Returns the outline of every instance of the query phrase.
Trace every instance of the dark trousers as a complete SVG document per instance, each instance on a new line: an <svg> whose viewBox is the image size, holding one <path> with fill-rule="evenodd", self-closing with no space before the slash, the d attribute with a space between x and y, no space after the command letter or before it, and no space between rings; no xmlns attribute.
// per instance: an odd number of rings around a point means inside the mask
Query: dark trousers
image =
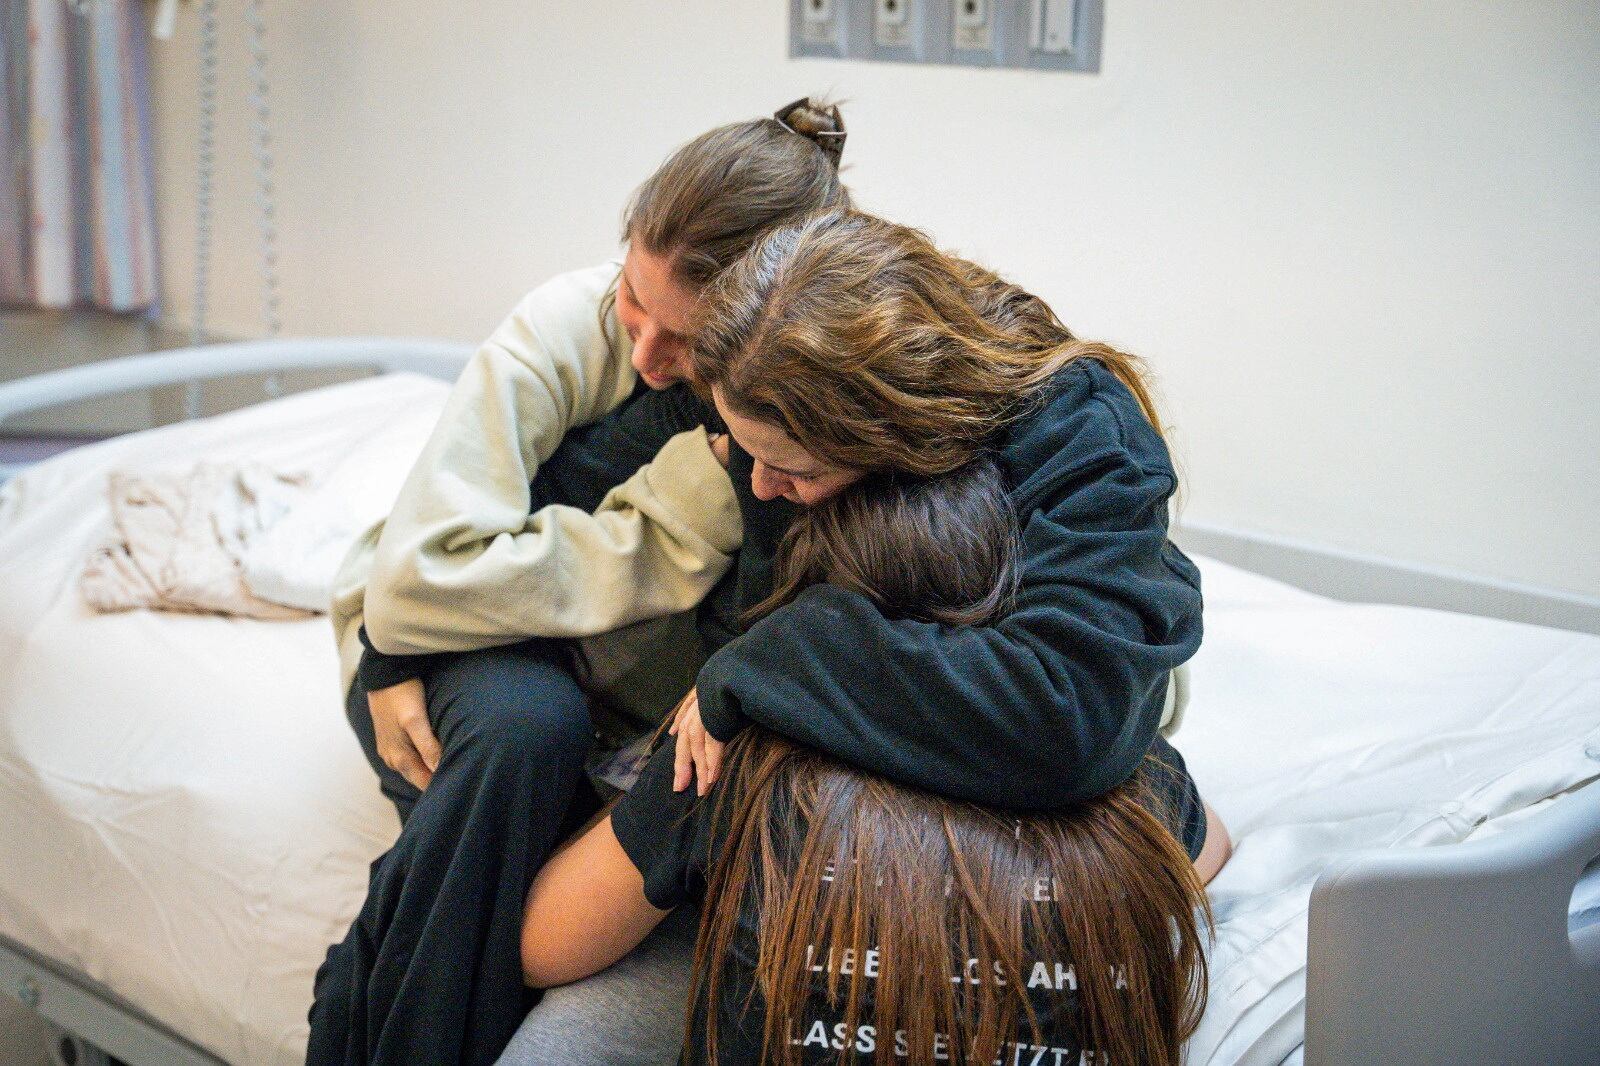
<svg viewBox="0 0 1600 1066"><path fill-rule="evenodd" d="M368 896L344 941L331 948L316 978L307 1064L493 1064L536 999L523 983L520 956L521 923L528 887L554 846L598 809L598 799L582 770L593 738L588 705L557 642L538 639L500 648L442 657L425 680L429 717L444 752L429 787L421 793L381 762L376 752L371 719L359 679L347 699L347 714L384 791L400 810L403 828L395 845L371 866Z"/></svg>

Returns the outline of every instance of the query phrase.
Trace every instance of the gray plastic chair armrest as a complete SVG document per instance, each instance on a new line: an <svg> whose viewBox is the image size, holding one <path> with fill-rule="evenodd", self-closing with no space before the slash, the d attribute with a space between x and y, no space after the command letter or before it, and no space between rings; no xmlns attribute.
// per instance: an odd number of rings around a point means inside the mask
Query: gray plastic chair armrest
<svg viewBox="0 0 1600 1066"><path fill-rule="evenodd" d="M1485 840L1443 847L1362 853L1328 869L1313 888L1309 921L1305 1063L1310 1066L1358 1063L1454 1064L1465 1063L1600 1063L1600 915L1568 914L1578 879L1600 874L1600 782L1562 799L1522 825Z"/></svg>

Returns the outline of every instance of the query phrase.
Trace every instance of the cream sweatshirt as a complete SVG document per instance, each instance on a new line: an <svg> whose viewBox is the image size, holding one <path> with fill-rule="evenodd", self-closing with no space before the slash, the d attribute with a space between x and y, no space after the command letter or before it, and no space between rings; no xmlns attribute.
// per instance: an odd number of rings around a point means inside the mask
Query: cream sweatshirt
<svg viewBox="0 0 1600 1066"><path fill-rule="evenodd" d="M730 479L709 448L703 428L671 437L653 461L609 493L594 514L555 504L530 515L530 482L570 429L600 420L632 393L631 342L609 308L602 319L601 308L620 271L615 262L556 277L528 294L476 352L454 387L441 417L387 517L358 539L340 567L330 614L340 652L342 692L349 689L362 653L357 631L364 624L373 647L389 655L473 650L534 637L587 637L695 607L729 568L742 540L742 526Z"/></svg>

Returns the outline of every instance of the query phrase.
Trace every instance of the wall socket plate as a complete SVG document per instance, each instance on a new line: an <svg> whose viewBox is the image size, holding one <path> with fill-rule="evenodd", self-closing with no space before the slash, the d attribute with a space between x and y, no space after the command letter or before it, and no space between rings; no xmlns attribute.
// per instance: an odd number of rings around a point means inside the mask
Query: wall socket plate
<svg viewBox="0 0 1600 1066"><path fill-rule="evenodd" d="M1104 0L1027 0L1018 5L1026 22L1016 43L1022 46L1027 61L1021 65L1036 69L1069 71L1098 72L1103 32Z"/></svg>
<svg viewBox="0 0 1600 1066"><path fill-rule="evenodd" d="M790 55L1051 71L1098 72L1103 36L1104 0L790 0Z"/></svg>
<svg viewBox="0 0 1600 1066"><path fill-rule="evenodd" d="M919 61L926 59L927 17L930 9L949 0L866 0L870 25L869 58L890 61ZM834 0L841 3L848 0Z"/></svg>
<svg viewBox="0 0 1600 1066"><path fill-rule="evenodd" d="M952 8L953 12L951 41L953 51L991 51L994 42L993 21L995 5L988 0L953 0Z"/></svg>
<svg viewBox="0 0 1600 1066"><path fill-rule="evenodd" d="M850 5L846 0L790 0L790 56L803 56L844 58L846 54L846 18Z"/></svg>
<svg viewBox="0 0 1600 1066"><path fill-rule="evenodd" d="M943 61L957 65L992 67L1002 64L1002 45L1005 39L1000 0L950 0L948 51Z"/></svg>

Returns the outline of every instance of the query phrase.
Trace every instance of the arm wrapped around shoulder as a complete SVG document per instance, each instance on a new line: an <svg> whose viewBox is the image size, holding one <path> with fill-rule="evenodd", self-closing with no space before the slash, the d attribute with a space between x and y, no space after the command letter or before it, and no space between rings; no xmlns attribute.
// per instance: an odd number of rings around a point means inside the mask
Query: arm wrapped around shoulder
<svg viewBox="0 0 1600 1066"><path fill-rule="evenodd" d="M383 618L385 651L464 650L536 636L581 638L688 609L699 603L731 565L743 532L728 476L710 450L704 429L697 427L670 438L655 458L610 492L593 514L568 505L549 505L524 518L520 530L483 541L468 537L441 550L400 552L367 592L367 624L374 646L380 642L375 628Z"/></svg>
<svg viewBox="0 0 1600 1066"><path fill-rule="evenodd" d="M1167 503L1175 484L1166 464L1141 465L1123 446L1091 450L1069 449L1034 472L1016 494L1023 514L1020 581L1013 610L991 625L957 626L888 618L865 596L828 584L813 585L710 658L697 684L703 720L712 734L725 741L750 720L872 772L949 796L1016 809L1058 809L1104 793L1133 774L1157 733L1171 671L1194 654L1202 638L1199 572L1167 539Z"/></svg>
<svg viewBox="0 0 1600 1066"><path fill-rule="evenodd" d="M558 277L529 296L470 361L376 540L363 605L370 646L388 655L466 651L538 636L583 636L694 606L723 572L740 539L732 487L704 437L699 406L655 393L629 400L636 382L622 340L608 337L599 311L616 267ZM532 486L572 430L585 426L601 458L624 463L604 485L616 487L591 514L592 505L535 507Z"/></svg>

